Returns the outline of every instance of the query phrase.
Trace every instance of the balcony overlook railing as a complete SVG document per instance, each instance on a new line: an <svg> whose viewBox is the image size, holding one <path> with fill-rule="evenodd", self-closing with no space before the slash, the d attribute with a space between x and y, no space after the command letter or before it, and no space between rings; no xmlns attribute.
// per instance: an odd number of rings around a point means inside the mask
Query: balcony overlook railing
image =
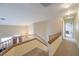
<svg viewBox="0 0 79 59"><path fill-rule="evenodd" d="M10 39L6 41L0 43L0 52L1 52L7 48L11 46L12 39Z"/></svg>
<svg viewBox="0 0 79 59"><path fill-rule="evenodd" d="M0 53L9 48L16 45L26 41L28 41L34 38L36 38L40 39L40 41L46 44L44 40L41 40L43 39L39 36L35 34L33 34L29 35L17 36L12 37L12 38L0 43Z"/></svg>
<svg viewBox="0 0 79 59"><path fill-rule="evenodd" d="M15 44L17 44L21 42L21 36L17 36L19 37L12 37L12 38L2 42L0 42L0 52L1 52L10 47L14 45ZM19 42L18 43L18 41L19 41Z"/></svg>
<svg viewBox="0 0 79 59"><path fill-rule="evenodd" d="M61 36L61 32L54 34L49 36L49 39L48 43L50 44L54 42L56 39L57 41L57 38Z"/></svg>
<svg viewBox="0 0 79 59"><path fill-rule="evenodd" d="M37 39L38 40L46 46L48 46L46 41L42 39L39 35L35 34L30 34L32 35L25 35L19 36L15 36L10 39L7 40L3 42L0 42L0 55L3 55L7 52L12 48L18 45L29 42L35 40L36 37ZM50 44L54 42L57 38L61 36L61 32L57 33L52 35L50 35L48 43Z"/></svg>

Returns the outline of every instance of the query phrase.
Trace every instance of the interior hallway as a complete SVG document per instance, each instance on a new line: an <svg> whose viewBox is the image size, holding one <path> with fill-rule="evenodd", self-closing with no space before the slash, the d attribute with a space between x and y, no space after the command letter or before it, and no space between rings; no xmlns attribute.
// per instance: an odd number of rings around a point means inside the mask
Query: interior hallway
<svg viewBox="0 0 79 59"><path fill-rule="evenodd" d="M64 39L63 41L54 55L57 56L79 56L79 50L75 43L68 40L66 40Z"/></svg>

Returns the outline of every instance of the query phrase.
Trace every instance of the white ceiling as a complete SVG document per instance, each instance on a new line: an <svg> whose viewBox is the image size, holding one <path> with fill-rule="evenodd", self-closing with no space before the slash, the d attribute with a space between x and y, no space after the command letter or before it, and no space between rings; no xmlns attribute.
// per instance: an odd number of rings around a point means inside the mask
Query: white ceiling
<svg viewBox="0 0 79 59"><path fill-rule="evenodd" d="M52 18L57 15L59 15L65 12L66 10L66 9L59 7L62 5L60 4L59 4L55 3L57 4L54 3L46 7L43 6L39 3L21 3L13 4L15 3L11 4L12 3L8 4L0 4L0 18L4 18L7 19L3 21L1 20L0 19L0 24L3 25L28 25L35 22L43 20L47 20ZM71 9L78 8L79 4L76 4L73 6L72 7Z"/></svg>

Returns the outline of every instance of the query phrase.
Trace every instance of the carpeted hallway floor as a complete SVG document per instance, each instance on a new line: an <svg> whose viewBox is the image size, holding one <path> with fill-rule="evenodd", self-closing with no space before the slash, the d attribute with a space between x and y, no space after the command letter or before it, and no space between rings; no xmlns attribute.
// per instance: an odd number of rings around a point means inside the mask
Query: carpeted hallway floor
<svg viewBox="0 0 79 59"><path fill-rule="evenodd" d="M79 56L79 50L75 43L76 42L74 42L67 40L64 39L60 46L59 47L54 55L57 56Z"/></svg>

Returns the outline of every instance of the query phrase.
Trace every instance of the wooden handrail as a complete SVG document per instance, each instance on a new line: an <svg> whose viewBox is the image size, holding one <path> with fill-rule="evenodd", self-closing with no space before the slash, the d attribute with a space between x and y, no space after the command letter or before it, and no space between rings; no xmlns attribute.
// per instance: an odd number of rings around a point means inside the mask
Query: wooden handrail
<svg viewBox="0 0 79 59"><path fill-rule="evenodd" d="M1 56L8 52L8 51L12 49L12 48L25 43L35 40L39 41L40 42L46 46L48 46L36 38L33 38L33 39L26 41L16 44L15 44L12 46L8 48L2 52L0 54Z"/></svg>
<svg viewBox="0 0 79 59"><path fill-rule="evenodd" d="M54 42L57 38L61 36L61 32L54 34L49 36L49 40L48 43L50 44Z"/></svg>

